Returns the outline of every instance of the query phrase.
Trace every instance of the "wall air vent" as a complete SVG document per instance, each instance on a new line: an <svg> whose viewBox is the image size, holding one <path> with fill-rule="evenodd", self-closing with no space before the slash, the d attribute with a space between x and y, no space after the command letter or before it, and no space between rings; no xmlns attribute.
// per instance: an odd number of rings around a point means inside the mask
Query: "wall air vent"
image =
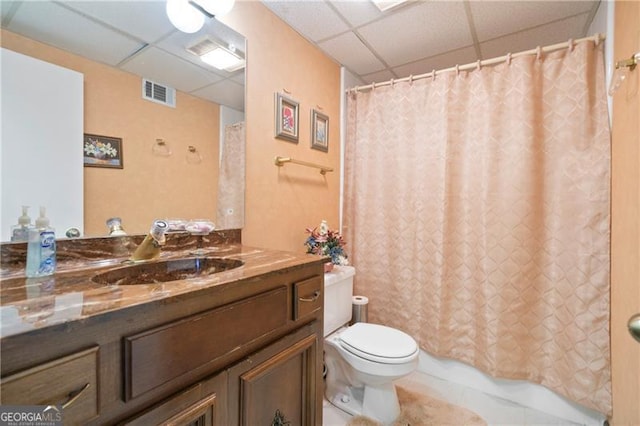
<svg viewBox="0 0 640 426"><path fill-rule="evenodd" d="M147 79L142 78L142 97L147 100L175 108L176 104L176 92L174 88L159 84Z"/></svg>

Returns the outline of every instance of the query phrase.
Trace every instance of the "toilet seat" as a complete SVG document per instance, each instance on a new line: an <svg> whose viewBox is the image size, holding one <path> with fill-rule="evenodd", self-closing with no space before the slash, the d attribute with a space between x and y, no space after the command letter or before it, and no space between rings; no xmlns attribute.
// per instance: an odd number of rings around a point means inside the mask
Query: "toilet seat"
<svg viewBox="0 0 640 426"><path fill-rule="evenodd" d="M356 356L375 362L389 364L400 364L408 362L414 359L418 352L418 347L414 339L406 333L396 329L377 324L363 323L356 323L343 331L339 337L342 347L347 351Z"/></svg>

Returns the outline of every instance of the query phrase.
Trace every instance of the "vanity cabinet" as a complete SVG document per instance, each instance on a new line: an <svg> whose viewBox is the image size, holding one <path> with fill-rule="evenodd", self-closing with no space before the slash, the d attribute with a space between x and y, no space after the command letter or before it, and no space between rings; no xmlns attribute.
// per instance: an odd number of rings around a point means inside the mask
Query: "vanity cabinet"
<svg viewBox="0 0 640 426"><path fill-rule="evenodd" d="M321 261L305 264L218 286L213 286L168 300L160 300L69 323L4 338L0 343L2 366L0 403L17 405L68 404L63 414L64 424L181 425L252 425L265 424L322 425L323 267Z"/></svg>
<svg viewBox="0 0 640 426"><path fill-rule="evenodd" d="M213 426L223 426L227 425L226 414L226 372L222 372L212 378L196 384L172 396L124 422L122 426L176 425Z"/></svg>
<svg viewBox="0 0 640 426"><path fill-rule="evenodd" d="M229 425L251 426L256 425L314 425L318 415L316 401L322 399L322 392L318 392L318 384L322 383L321 359L318 363L318 350L320 342L312 329L306 329L287 337L276 343L254 354L228 370L229 378L228 394L230 399L228 405Z"/></svg>
<svg viewBox="0 0 640 426"><path fill-rule="evenodd" d="M63 407L65 423L74 424L82 424L96 417L98 413L97 379L98 351L97 346L51 361L3 378L1 382L1 401L3 405L54 405Z"/></svg>

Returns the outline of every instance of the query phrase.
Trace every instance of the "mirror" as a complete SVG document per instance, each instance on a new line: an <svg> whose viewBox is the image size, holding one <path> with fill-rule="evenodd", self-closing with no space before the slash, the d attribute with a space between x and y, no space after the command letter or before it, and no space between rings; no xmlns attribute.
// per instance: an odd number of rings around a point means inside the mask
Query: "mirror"
<svg viewBox="0 0 640 426"><path fill-rule="evenodd" d="M2 35L0 42L4 48L82 73L84 77L83 111L85 156L91 158L86 149L87 135L104 136L106 141L121 139L122 168L104 167L83 167L84 190L81 196L84 214L84 237L105 236L109 231L105 221L112 217L121 217L123 229L130 234L146 233L153 219L209 219L215 221L217 229L242 228L244 212L244 135L245 69L219 70L208 65L187 49L196 50L214 42L244 57L247 42L244 37L215 19L207 19L204 27L196 33L188 34L176 30L166 16L164 1L105 1L74 1L2 2ZM7 241L10 227L16 224L22 203L31 206L29 213L33 223L38 213L38 205L47 204L47 213L59 239L67 231L56 225L56 217L65 217L64 207L49 207L50 200L6 201L2 191L2 240ZM158 102L155 89L168 94L175 88L175 107ZM21 177L6 179L3 174L3 181L20 186ZM146 88L152 87L151 100L142 98ZM63 170L66 165L55 163L55 170ZM54 178L56 173L49 173L45 179ZM19 142L3 140L3 145Z"/></svg>

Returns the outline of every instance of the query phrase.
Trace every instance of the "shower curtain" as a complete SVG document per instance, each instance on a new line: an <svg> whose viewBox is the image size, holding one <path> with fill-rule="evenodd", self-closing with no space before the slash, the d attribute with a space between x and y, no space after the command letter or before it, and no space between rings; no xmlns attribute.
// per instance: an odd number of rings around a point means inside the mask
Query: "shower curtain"
<svg viewBox="0 0 640 426"><path fill-rule="evenodd" d="M493 376L537 382L585 406L607 414L611 413L609 331L609 210L610 140L605 89L602 43L583 42L553 53L517 57L493 67L439 74L434 78L399 83L349 95L345 157L345 196L343 229L352 263L357 268L355 292L369 296L369 320L405 330L429 353L466 362Z"/></svg>
<svg viewBox="0 0 640 426"><path fill-rule="evenodd" d="M224 139L221 146L220 167L217 196L217 205L216 228L221 229L238 229L243 227L244 223L245 166L245 125L243 121L225 127Z"/></svg>

